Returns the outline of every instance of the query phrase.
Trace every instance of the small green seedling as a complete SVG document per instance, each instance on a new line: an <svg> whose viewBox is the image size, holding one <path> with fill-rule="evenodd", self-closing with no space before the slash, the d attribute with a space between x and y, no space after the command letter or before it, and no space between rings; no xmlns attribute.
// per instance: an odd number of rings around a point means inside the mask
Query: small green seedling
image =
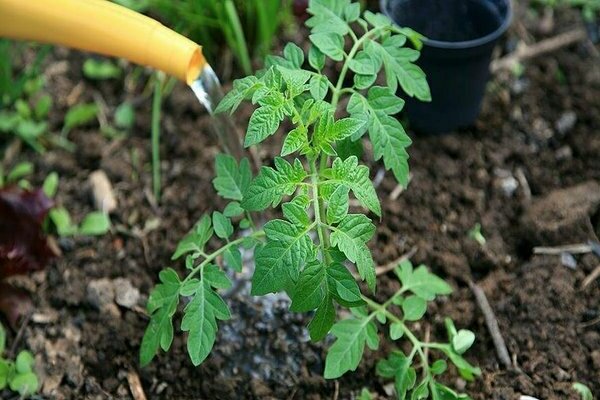
<svg viewBox="0 0 600 400"><path fill-rule="evenodd" d="M577 382L572 385L573 389L580 394L581 398L581 400L594 400L594 398L590 388L583 384L578 382Z"/></svg>
<svg viewBox="0 0 600 400"><path fill-rule="evenodd" d="M172 258L185 260L186 272L183 277L173 268L164 269L159 275L160 282L150 294L147 307L151 318L141 344L141 365L149 364L160 349L168 351L173 341L175 316L183 297L185 305L180 330L186 333L188 353L193 364L198 365L208 357L216 339L219 321L231 318L229 307L218 292L233 285L224 269L242 271L242 250L254 250L255 268L251 284L251 295L260 296L283 291L291 298L290 311L312 314L308 329L312 341L320 341L330 334L336 338L327 355L324 376L332 380L358 368L366 347L377 350L381 338L378 332L386 327L390 341L406 341L377 365L380 376L394 380L398 397L404 399L409 392L413 399L467 399L438 382L437 377L452 363L463 377L471 379L481 373L461 356L473 344L474 336L470 331L456 329L448 322L448 343L431 343L418 339L411 325L426 315L427 304L438 296L451 294L450 286L422 266L414 268L410 262L403 263L395 270L402 288L381 304L367 296L376 290L375 264L368 244L376 232L370 216L382 218L382 209L367 166L361 164L356 154L365 135L370 139L375 160L381 160L403 186L409 182L408 149L411 141L395 115L402 110L405 101L396 94L401 89L406 95L425 101L431 97L424 73L416 64L422 37L412 30L395 26L387 17L369 12L361 13L360 5L349 0L311 0L307 11L313 15L306 23L311 30L308 57L296 44L287 44L281 56L266 57L266 70L234 82L233 88L218 106L216 112L234 112L246 99L257 107L250 119L245 138L246 147L258 145L278 131L284 121L289 130L284 136L280 157L276 157L273 166L263 166L254 177L249 162L246 158L239 162L229 155L217 155L214 186L219 195L230 202L223 211L204 216L180 242ZM255 225L252 214L271 208L281 209L282 218L269 220L262 228ZM352 317L338 320L338 309L350 309ZM222 246L211 252L207 245L218 241ZM364 286L363 291L349 268L353 268ZM358 201L360 208L350 207L350 195ZM329 77L324 71L340 71L339 76ZM384 84L376 85L381 74Z"/></svg>
<svg viewBox="0 0 600 400"><path fill-rule="evenodd" d="M109 60L104 59L100 59L90 58L85 61L83 65L83 73L86 78L94 80L102 80L115 79L121 77L123 71L119 67Z"/></svg>
<svg viewBox="0 0 600 400"><path fill-rule="evenodd" d="M481 231L481 227L482 228L480 223L476 223L473 227L468 233L468 237L474 240L482 246L484 246L487 242L486 238L484 236Z"/></svg>
<svg viewBox="0 0 600 400"><path fill-rule="evenodd" d="M6 340L6 333L1 323L0 325L0 391L7 388L23 397L32 395L37 392L39 385L39 381L34 369L35 360L32 354L27 351L21 351L17 356L15 360L11 360L3 358L3 354L5 350Z"/></svg>
<svg viewBox="0 0 600 400"><path fill-rule="evenodd" d="M46 231L51 230L50 221L60 237L76 236L100 236L109 232L111 226L110 217L104 212L96 211L89 213L84 217L79 226L73 223L70 214L67 209L61 206L55 206L50 211L44 226ZM0 166L0 189L10 184L16 184L23 189L31 190L33 186L26 178L34 172L34 164L27 162L23 162L18 164L14 167L5 175ZM46 178L41 186L44 193L49 199L53 199L57 193L59 182L59 175L55 172L51 172Z"/></svg>

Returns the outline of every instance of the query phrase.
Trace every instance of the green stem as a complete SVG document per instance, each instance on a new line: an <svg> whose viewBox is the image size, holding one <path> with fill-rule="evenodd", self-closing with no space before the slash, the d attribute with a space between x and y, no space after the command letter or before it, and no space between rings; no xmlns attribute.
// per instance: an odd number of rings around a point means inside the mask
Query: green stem
<svg viewBox="0 0 600 400"><path fill-rule="evenodd" d="M163 79L157 73L154 87L154 91L152 107L151 128L152 161L152 175L153 193L157 202L160 201L161 187L160 162L160 126L161 114L162 92L162 87Z"/></svg>
<svg viewBox="0 0 600 400"><path fill-rule="evenodd" d="M312 189L314 213L315 215L315 222L319 239L319 246L320 244L323 259L328 266L330 262L329 256L325 250L330 246L329 241L329 237L323 230L322 218L324 217L323 210L323 205L320 201L319 197L318 180L318 176L315 158L310 160L311 179L313 187Z"/></svg>
<svg viewBox="0 0 600 400"><path fill-rule="evenodd" d="M229 242L222 247L217 250L206 257L200 264L193 268L189 274L182 283L184 283L190 280L208 264L226 251L231 247L239 245L249 237L257 238L265 236L265 232L263 230L259 230L251 234L251 235L236 239L236 240Z"/></svg>
<svg viewBox="0 0 600 400"><path fill-rule="evenodd" d="M388 29L387 27L380 27L369 31L356 40L347 57L345 61L340 74L333 94L332 101L332 105L334 109L336 109L342 92L343 84L349 69L349 63L356 55L365 42L373 36L383 30Z"/></svg>
<svg viewBox="0 0 600 400"><path fill-rule="evenodd" d="M401 293L398 292L382 305L372 300L365 296L362 296L364 300L370 308L378 312L384 313L388 319L389 319L400 326L404 334L412 344L421 358L424 375L429 375L429 367L426 355L423 349L425 344L418 339L406 325L405 323L387 309L387 307L395 297L396 297Z"/></svg>

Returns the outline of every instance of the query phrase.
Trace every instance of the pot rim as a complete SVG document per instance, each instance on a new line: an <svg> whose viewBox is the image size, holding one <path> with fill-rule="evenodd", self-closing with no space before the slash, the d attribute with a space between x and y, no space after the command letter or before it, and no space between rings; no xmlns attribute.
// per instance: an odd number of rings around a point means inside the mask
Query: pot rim
<svg viewBox="0 0 600 400"><path fill-rule="evenodd" d="M506 14L503 19L502 23L498 28L484 36L472 40L451 42L447 41L443 41L426 38L423 39L423 43L427 46L434 48L445 49L464 49L473 48L487 44L497 40L500 36L506 32L512 21L513 15L513 7L512 0L504 0L507 6ZM387 16L397 25L396 21L391 17L388 7L389 3L406 0L380 0L380 7L383 13Z"/></svg>

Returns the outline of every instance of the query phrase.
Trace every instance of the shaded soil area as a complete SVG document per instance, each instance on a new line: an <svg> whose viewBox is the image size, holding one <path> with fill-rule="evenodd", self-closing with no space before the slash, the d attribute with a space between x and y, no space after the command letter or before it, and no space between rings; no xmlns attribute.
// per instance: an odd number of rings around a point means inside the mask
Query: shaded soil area
<svg viewBox="0 0 600 400"><path fill-rule="evenodd" d="M385 215L371 246L378 264L387 264L416 247L415 262L424 263L452 283L455 293L430 305L427 320L417 330L431 329L433 339L443 336L443 316L451 316L459 327L473 330L479 339L466 357L484 370L481 378L470 384L450 375L447 382L481 400L513 400L524 394L542 399L579 399L570 388L575 381L587 384L597 396L600 389L600 279L582 289L582 282L600 263L594 254L576 255L576 268L567 268L559 256L533 255L533 246L568 244L597 239L600 229L600 209L594 199L600 178L600 57L583 43L529 63L521 77L500 73L490 84L480 120L474 128L441 137L415 136L411 152L412 182L396 199L397 185L389 173L377 185ZM57 48L46 69L49 90L56 102L50 124L59 128L66 108L77 102L103 99L108 116L125 98L137 100L136 128L125 138L111 142L94 127L75 130L69 137L78 145L75 154L56 149L41 156L21 153L35 161L38 184L50 170L61 174L58 200L79 220L92 209L87 179L92 170L103 169L111 180L120 206L113 216L114 232L101 238L60 239L63 256L44 272L16 279L15 284L31 291L36 311L23 328L18 347L29 347L35 355L43 383L41 399L130 399L138 376L148 399L353 399L364 386L386 399L389 387L374 374L375 355L369 351L358 370L333 383L322 378L326 344L310 344L305 326L308 318L287 311L287 299L278 295L255 300L247 295L247 283L227 298L235 318L221 325L215 350L203 365L195 369L188 359L181 334L176 335L172 350L144 369L139 369L138 350L147 320L142 306L162 267L171 266L170 257L177 242L203 214L225 206L212 189L213 161L219 147L210 133L210 120L187 89L179 86L165 101L161 144L163 195L158 206L150 193L150 104L140 83L118 81L94 83L81 78L82 56ZM514 365L508 369L500 365L481 313L465 280L471 278L483 288L496 315ZM100 308L94 288L112 286L116 278L124 278L142 294L134 306L125 308L106 300ZM579 205L563 218L535 204L563 189L560 195ZM380 277L378 297L382 299L398 286L393 274ZM477 222L488 242L482 247L467 235ZM523 15L523 22L538 39L539 19ZM245 107L235 117L237 126L244 127L252 109ZM567 27L578 20L568 13L556 23ZM509 49L520 31L516 26L503 45ZM380 176L381 165L371 162L373 177ZM588 191L569 191L569 187L586 183ZM258 155L266 160L273 155L266 150ZM559 224L561 235L547 227Z"/></svg>

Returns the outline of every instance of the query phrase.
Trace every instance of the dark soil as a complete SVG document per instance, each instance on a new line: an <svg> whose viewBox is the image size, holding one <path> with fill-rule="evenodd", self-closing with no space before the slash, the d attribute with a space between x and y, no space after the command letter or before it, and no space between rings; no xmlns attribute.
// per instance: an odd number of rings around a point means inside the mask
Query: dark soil
<svg viewBox="0 0 600 400"><path fill-rule="evenodd" d="M577 45L529 63L521 77L498 74L490 84L480 120L475 128L441 137L415 137L411 151L412 183L396 200L389 199L397 184L389 173L377 187L385 213L372 246L378 264L390 263L416 246L415 262L425 263L455 286L454 294L430 306L427 320L433 339L442 335L443 316L451 316L459 327L473 330L479 339L466 358L483 369L483 377L470 384L451 376L448 383L463 389L478 400L513 400L524 394L542 399L579 399L570 388L573 382L586 383L597 396L600 392L600 280L582 289L582 281L600 262L594 254L578 256L575 270L562 265L560 256L533 256L533 246L557 244L542 232L533 233L525 215L532 204L555 191L590 181L600 182L600 57L586 45ZM138 101L137 125L127 138L114 142L105 138L96 126L74 131L70 137L78 146L75 154L55 149L37 158L27 151L21 154L36 161L38 183L51 170L61 175L59 201L70 209L76 221L92 209L87 179L92 170L104 169L113 183L120 206L113 217L114 233L95 239L60 239L63 256L45 271L15 282L31 292L36 311L24 327L18 347L33 350L43 383L41 397L47 399L80 399L131 398L136 374L148 399L308 399L353 398L365 386L387 399L385 383L374 375L375 356L369 351L358 370L333 383L322 378L326 345L309 343L304 316L288 312L285 297L271 296L259 300L248 297L244 288L228 299L235 318L221 325L215 351L201 367L194 368L187 357L182 335L177 335L171 351L158 357L148 368L139 369L138 350L147 319L142 308L161 268L168 266L175 244L200 216L224 205L212 188L213 161L218 149L209 129L210 121L187 89L178 86L164 104L162 143L163 198L157 207L150 192L150 99ZM56 102L51 124L58 129L68 105L101 97L106 103L108 116L121 101L142 95L142 83L128 82L124 92L122 81L95 83L81 79L81 55L57 48L46 70L49 90ZM125 277L143 296L132 310L111 303L99 310L87 294L90 282ZM514 364L509 370L500 365L482 315L465 281L470 277L483 288L496 314ZM523 28L539 39L539 20L524 13L504 44L508 49ZM600 211L596 206L588 208L589 238L596 241L600 226ZM398 286L392 274L380 277L378 297L383 298ZM488 242L482 248L466 234L478 222ZM557 20L554 33L567 29L578 20L569 13ZM243 127L252 109L247 107L235 116L238 127ZM566 234L560 244L572 244L574 239ZM382 166L371 162L373 177ZM574 115L575 124L564 123ZM3 391L0 398L12 398Z"/></svg>

